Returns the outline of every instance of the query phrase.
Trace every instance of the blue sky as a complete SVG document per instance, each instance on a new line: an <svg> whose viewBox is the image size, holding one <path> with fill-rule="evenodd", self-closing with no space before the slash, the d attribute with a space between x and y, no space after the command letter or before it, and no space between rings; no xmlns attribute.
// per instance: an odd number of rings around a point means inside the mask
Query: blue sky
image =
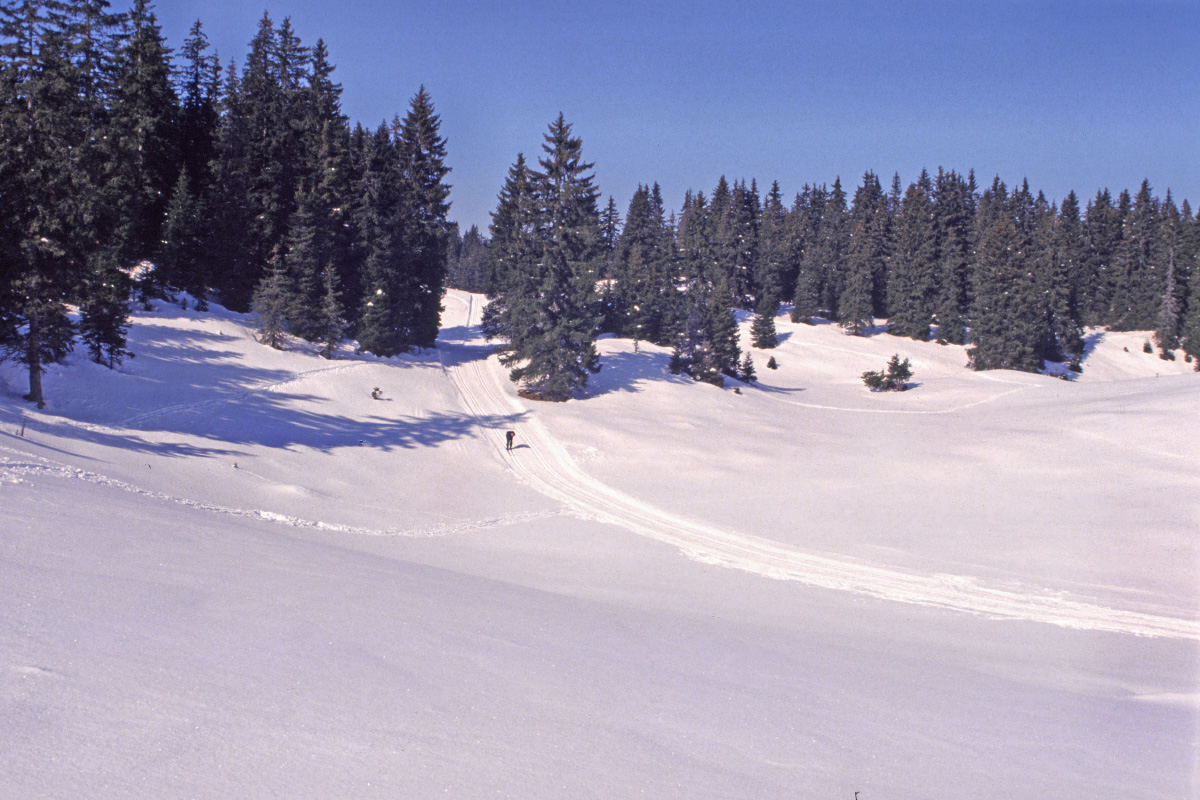
<svg viewBox="0 0 1200 800"><path fill-rule="evenodd" d="M517 154L538 155L546 126L561 110L581 138L603 194L614 196L622 214L637 183L660 182L668 207L678 207L686 188L710 190L720 177L757 179L762 191L775 179L789 198L806 183L830 183L838 176L850 188L871 168L887 183L895 171L907 185L924 168L975 169L982 184L997 174L1010 185L1024 178L1056 201L1073 189L1086 200L1101 188L1134 190L1147 177L1158 194L1200 201L1200 1L1064 2L749 2L698 0L691 2L386 2L382 0L176 0L155 6L170 45L177 49L198 17L223 60L242 60L264 10L278 23L287 16L306 45L324 38L344 89L344 111L370 128L404 110L422 83L432 93L449 145L454 220L486 227L504 176Z"/></svg>

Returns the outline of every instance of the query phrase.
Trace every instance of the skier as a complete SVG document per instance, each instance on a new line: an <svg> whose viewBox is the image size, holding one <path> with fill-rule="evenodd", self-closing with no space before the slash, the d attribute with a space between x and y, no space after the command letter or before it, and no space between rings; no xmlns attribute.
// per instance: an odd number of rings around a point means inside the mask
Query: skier
<svg viewBox="0 0 1200 800"><path fill-rule="evenodd" d="M515 432L510 430L506 434L506 450L511 451L513 447L515 436Z"/></svg>

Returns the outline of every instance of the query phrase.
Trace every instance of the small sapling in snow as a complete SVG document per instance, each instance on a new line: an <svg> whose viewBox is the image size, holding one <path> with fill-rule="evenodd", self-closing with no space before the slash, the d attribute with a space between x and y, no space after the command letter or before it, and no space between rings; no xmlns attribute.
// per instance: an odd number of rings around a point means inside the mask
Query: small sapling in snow
<svg viewBox="0 0 1200 800"><path fill-rule="evenodd" d="M913 377L909 358L905 358L901 363L898 354L894 354L884 371L867 371L862 374L864 384L872 391L905 391L908 387L907 383Z"/></svg>
<svg viewBox="0 0 1200 800"><path fill-rule="evenodd" d="M768 369L772 369L773 370L778 369L778 365L776 360L774 356L769 358L769 359L766 365Z"/></svg>
<svg viewBox="0 0 1200 800"><path fill-rule="evenodd" d="M382 398L382 392L380 387L374 387L371 392L371 399L378 400Z"/></svg>

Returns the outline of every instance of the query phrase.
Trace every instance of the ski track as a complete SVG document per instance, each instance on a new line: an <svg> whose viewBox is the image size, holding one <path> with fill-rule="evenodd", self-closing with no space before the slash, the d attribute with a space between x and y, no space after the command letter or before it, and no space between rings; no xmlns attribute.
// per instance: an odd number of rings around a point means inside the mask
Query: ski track
<svg viewBox="0 0 1200 800"><path fill-rule="evenodd" d="M43 477L81 481L121 491L144 498L168 502L192 509L226 516L272 522L292 527L371 536L389 536L415 538L433 538L515 524L520 524L570 513L568 509L560 508L537 512L503 515L486 519L455 522L401 529L377 529L311 520L264 510L231 508L149 490L97 473L69 466L0 445L0 451L12 456L0 456L0 493L6 485L17 485L23 483L26 477Z"/></svg>
<svg viewBox="0 0 1200 800"><path fill-rule="evenodd" d="M667 512L612 488L586 474L534 416L522 422L522 439L530 446L511 453L501 448L499 435L490 438L497 453L524 483L586 517L619 526L635 533L675 547L695 561L754 573L765 577L893 601L944 609L1000 620L1030 621L1075 629L1142 636L1200 640L1200 621L1107 607L1065 592L1018 590L990 586L970 576L912 573L831 556L812 554L750 534L725 530ZM496 358L470 360L447 370L470 412L478 417L525 415L527 410L507 390ZM467 304L468 327L477 325L481 309L473 296L447 295Z"/></svg>

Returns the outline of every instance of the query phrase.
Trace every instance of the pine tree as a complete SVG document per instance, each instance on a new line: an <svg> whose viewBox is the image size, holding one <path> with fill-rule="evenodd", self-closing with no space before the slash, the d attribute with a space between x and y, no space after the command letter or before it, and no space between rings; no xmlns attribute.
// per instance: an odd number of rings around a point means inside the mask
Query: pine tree
<svg viewBox="0 0 1200 800"><path fill-rule="evenodd" d="M100 77L103 66L100 40L111 21L99 3L84 9L77 5L27 2L0 6L0 168L0 208L3 212L5 285L1 297L5 354L28 367L30 391L26 398L42 407L44 402L41 379L46 364L60 361L72 349L74 332L66 311L66 301L90 276L91 245L97 232L91 218L96 211L95 188L98 184L96 151L91 136L102 119Z"/></svg>
<svg viewBox="0 0 1200 800"><path fill-rule="evenodd" d="M923 170L919 179L908 187L900 204L894 227L895 232L890 260L891 273L888 284L888 333L923 341L928 338L939 286L938 276L939 264L933 198L933 184Z"/></svg>
<svg viewBox="0 0 1200 800"><path fill-rule="evenodd" d="M1111 326L1117 330L1149 330L1156 326L1162 291L1162 278L1157 261L1154 244L1159 224L1159 203L1152 194L1148 180L1143 182L1123 223L1121 240L1114 258L1114 278L1109 317Z"/></svg>
<svg viewBox="0 0 1200 800"><path fill-rule="evenodd" d="M118 263L125 266L153 257L159 246L162 229L179 170L177 139L179 104L171 79L170 53L150 4L145 0L134 0L133 8L123 20L113 57L115 74L111 109L101 135L105 143L106 175L101 202L111 207L116 217L112 243Z"/></svg>
<svg viewBox="0 0 1200 800"><path fill-rule="evenodd" d="M511 326L508 297L514 294L525 294L525 283L532 272L539 247L539 236L535 233L537 224L537 207L533 174L526 164L523 154L518 154L517 160L511 167L499 197L497 208L492 214L490 249L492 256L492 271L486 291L489 302L484 309L481 328L488 339L506 339L510 337Z"/></svg>
<svg viewBox="0 0 1200 800"><path fill-rule="evenodd" d="M753 279L758 305L766 295L774 296L777 304L783 292L786 280L788 251L787 242L787 211L784 207L778 183L773 182L764 202L758 225L758 258L755 268Z"/></svg>
<svg viewBox="0 0 1200 800"><path fill-rule="evenodd" d="M594 346L600 323L595 288L599 250L599 214L596 203L598 194L588 173L594 165L582 161L582 140L571 135L571 127L560 114L545 136L545 157L539 160L540 172L533 174L539 213L534 235L540 248L535 262L526 265L528 272L507 283L504 301L507 311L508 342L501 348L500 362L510 367L512 380L521 384L523 395L535 399L558 401L569 399L585 386L589 374L599 370L599 356Z"/></svg>
<svg viewBox="0 0 1200 800"><path fill-rule="evenodd" d="M1176 278L1175 255L1173 248L1169 255L1165 285L1161 303L1155 337L1160 349L1164 351L1170 351L1178 348L1180 343L1179 338L1181 323L1181 312L1180 293Z"/></svg>
<svg viewBox="0 0 1200 800"><path fill-rule="evenodd" d="M1103 325L1112 323L1111 310L1116 289L1116 266L1114 262L1120 243L1124 216L1128 209L1128 194L1123 192L1121 204L1114 204L1108 190L1103 190L1088 204L1084 222L1085 250L1084 278L1081 282L1085 292L1082 301L1084 309L1083 320L1088 325Z"/></svg>
<svg viewBox="0 0 1200 800"><path fill-rule="evenodd" d="M345 334L344 310L340 300L340 293L336 284L336 277L332 269L327 269L323 275L323 295L320 313L313 322L310 328L311 340L323 346L320 351L321 356L327 359L333 358L337 348Z"/></svg>
<svg viewBox="0 0 1200 800"><path fill-rule="evenodd" d="M476 293L485 293L492 268L489 246L476 225L472 225L458 243L448 263L447 270L447 285L459 289Z"/></svg>
<svg viewBox="0 0 1200 800"><path fill-rule="evenodd" d="M971 367L977 370L1008 369L1035 371L1042 367L1042 348L1046 338L1045 313L1034 275L1030 254L1029 207L1033 201L1026 190L1015 191L1009 197L1005 186L997 178L983 199L980 221L984 227L978 244L973 303L970 322L973 346L968 350Z"/></svg>
<svg viewBox="0 0 1200 800"><path fill-rule="evenodd" d="M778 312L778 300L770 293L763 295L757 309L752 323L751 332L753 346L760 349L771 349L776 347L778 343L775 322L775 317Z"/></svg>
<svg viewBox="0 0 1200 800"><path fill-rule="evenodd" d="M827 201L827 192L822 188L806 187L797 197L789 215L788 260L790 264L789 276L794 275L784 286L785 292L790 283L792 302L791 321L809 323L811 318L820 314L821 279L821 260L818 254L822 219Z"/></svg>
<svg viewBox="0 0 1200 800"><path fill-rule="evenodd" d="M937 283L935 316L938 328L937 337L939 341L955 344L966 344L966 323L971 302L972 265L974 260L976 193L975 177L972 171L965 180L956 173L939 171L934 189L935 193L934 214L938 248Z"/></svg>
<svg viewBox="0 0 1200 800"><path fill-rule="evenodd" d="M451 168L445 166L446 140L439 135L440 119L435 112L431 97L423 85L412 99L409 111L399 129L397 141L400 168L405 184L403 207L408 223L404 244L408 251L416 293L411 345L420 348L434 348L440 323L445 286L449 234L446 219L450 206L448 199L450 187L443 182Z"/></svg>
<svg viewBox="0 0 1200 800"><path fill-rule="evenodd" d="M127 347L129 285L126 275L110 260L104 267L98 270L94 280L90 282L80 307L79 335L86 345L92 360L114 370L129 354Z"/></svg>
<svg viewBox="0 0 1200 800"><path fill-rule="evenodd" d="M757 377L752 358L751 353L747 350L739 367L738 374L738 379L746 383L752 383L757 381Z"/></svg>
<svg viewBox="0 0 1200 800"><path fill-rule="evenodd" d="M367 143L360 187L360 195L354 215L359 240L364 251L361 272L362 299L358 317L357 336L360 350L387 358L408 351L413 345L417 305L413 288L413 274L404 242L406 223L403 214L403 185L399 178L399 161L394 142L386 125L381 125Z"/></svg>
<svg viewBox="0 0 1200 800"><path fill-rule="evenodd" d="M292 296L285 271L276 257L272 267L262 279L255 291L251 307L256 320L256 327L260 342L274 349L282 349L288 324L288 312L292 304Z"/></svg>
<svg viewBox="0 0 1200 800"><path fill-rule="evenodd" d="M1195 360L1196 369L1200 372L1200 253L1193 257L1188 284L1187 298L1188 304L1182 320L1180 336L1183 350Z"/></svg>
<svg viewBox="0 0 1200 800"><path fill-rule="evenodd" d="M156 259L156 267L165 285L186 291L196 298L198 310L207 310L206 296L208 285L205 256L205 249L210 233L208 218L203 201L192 193L190 176L183 170L172 193L162 233L162 239Z"/></svg>
<svg viewBox="0 0 1200 800"><path fill-rule="evenodd" d="M1085 278L1086 261L1084 233L1079 213L1078 199L1072 190L1064 200L1054 225L1052 248L1053 254L1052 270L1047 277L1049 284L1047 291L1049 303L1050 325L1060 350L1077 363L1084 350L1083 325L1085 310L1083 282Z"/></svg>
<svg viewBox="0 0 1200 800"><path fill-rule="evenodd" d="M861 335L874 325L873 315L876 302L876 280L886 269L886 255L888 247L888 222L886 200L877 177L871 172L866 172L862 186L857 190L850 215L844 280L838 300L839 324L850 334Z"/></svg>

